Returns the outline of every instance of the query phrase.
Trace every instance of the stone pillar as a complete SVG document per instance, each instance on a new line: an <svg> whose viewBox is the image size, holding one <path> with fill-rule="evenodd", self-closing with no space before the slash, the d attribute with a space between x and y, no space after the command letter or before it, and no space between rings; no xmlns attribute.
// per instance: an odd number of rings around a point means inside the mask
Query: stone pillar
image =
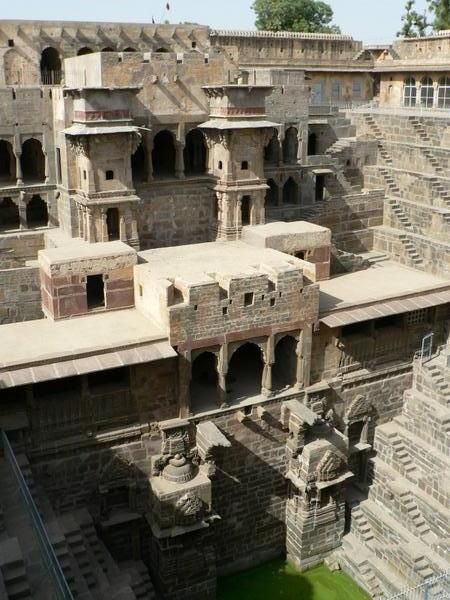
<svg viewBox="0 0 450 600"><path fill-rule="evenodd" d="M175 145L176 149L176 155L175 174L177 178L182 179L185 177L184 170L184 150L185 144L184 140L177 140Z"/></svg>
<svg viewBox="0 0 450 600"><path fill-rule="evenodd" d="M280 181L280 183L279 185L277 181L277 205L280 206L282 205L283 201L283 186Z"/></svg>
<svg viewBox="0 0 450 600"><path fill-rule="evenodd" d="M220 400L221 406L228 405L227 399L226 378L228 370L228 346L226 343L221 346L219 353L217 364L218 380L218 395Z"/></svg>
<svg viewBox="0 0 450 600"><path fill-rule="evenodd" d="M23 177L21 163L21 152L20 152L16 150L15 152L16 162L16 185L18 186L23 184Z"/></svg>
<svg viewBox="0 0 450 600"><path fill-rule="evenodd" d="M44 181L47 185L50 181L49 172L49 165L48 152L46 151L44 151Z"/></svg>
<svg viewBox="0 0 450 600"><path fill-rule="evenodd" d="M16 204L17 204L19 212L19 215L20 229L28 229L28 226L26 212L27 205L26 200L26 195L23 191L19 194L19 198Z"/></svg>
<svg viewBox="0 0 450 600"><path fill-rule="evenodd" d="M101 229L102 233L101 234L101 238L103 242L107 242L109 240L107 222L107 209L105 208L101 208Z"/></svg>
<svg viewBox="0 0 450 600"><path fill-rule="evenodd" d="M128 242L131 246L137 250L139 250L139 246L140 246L138 230L137 221L134 214L133 215L133 211L130 210L131 216L131 236Z"/></svg>
<svg viewBox="0 0 450 600"><path fill-rule="evenodd" d="M311 356L312 336L312 326L307 324L300 334L300 340L297 346L297 366L296 387L300 389L304 387L308 387L310 384Z"/></svg>
<svg viewBox="0 0 450 600"><path fill-rule="evenodd" d="M125 216L121 213L119 219L119 237L121 241L125 242L127 241L126 224Z"/></svg>
<svg viewBox="0 0 450 600"><path fill-rule="evenodd" d="M190 352L185 352L179 355L178 360L178 383L179 387L178 391L179 407L179 417L184 418L190 416L190 398L189 389L190 385L192 368Z"/></svg>
<svg viewBox="0 0 450 600"><path fill-rule="evenodd" d="M284 162L283 153L283 146L284 132L283 134L279 131L277 136L278 140L278 157L277 164L278 166L282 166Z"/></svg>
<svg viewBox="0 0 450 600"><path fill-rule="evenodd" d="M147 159L147 181L149 182L153 180L153 162L152 158L153 144L153 136L150 132L146 132L146 137Z"/></svg>
<svg viewBox="0 0 450 600"><path fill-rule="evenodd" d="M268 395L272 393L273 389L272 374L272 370L274 362L274 336L272 335L267 338L266 346L266 350L264 358L264 364L262 380L262 394Z"/></svg>
<svg viewBox="0 0 450 600"><path fill-rule="evenodd" d="M434 108L438 107L439 93L439 86L438 82L434 82L433 85L433 106Z"/></svg>
<svg viewBox="0 0 450 600"><path fill-rule="evenodd" d="M87 221L87 241L91 243L95 243L96 241L95 228L95 221L93 212L91 208L87 207L86 206L86 210L87 214L86 213Z"/></svg>
<svg viewBox="0 0 450 600"><path fill-rule="evenodd" d="M87 166L88 188L88 192L91 193L95 193L96 189L95 182L94 172L90 158L88 158L87 161Z"/></svg>

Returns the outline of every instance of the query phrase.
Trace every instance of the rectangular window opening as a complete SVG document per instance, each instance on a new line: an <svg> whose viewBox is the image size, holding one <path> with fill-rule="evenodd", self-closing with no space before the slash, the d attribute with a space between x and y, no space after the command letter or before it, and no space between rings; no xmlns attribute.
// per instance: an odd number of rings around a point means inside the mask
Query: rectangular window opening
<svg viewBox="0 0 450 600"><path fill-rule="evenodd" d="M249 306L253 304L254 300L254 292L244 293L244 306Z"/></svg>

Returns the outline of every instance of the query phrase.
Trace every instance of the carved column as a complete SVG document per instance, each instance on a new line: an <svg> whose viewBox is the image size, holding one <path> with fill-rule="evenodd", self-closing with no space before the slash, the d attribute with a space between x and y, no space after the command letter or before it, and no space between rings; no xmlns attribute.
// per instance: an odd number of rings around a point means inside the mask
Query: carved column
<svg viewBox="0 0 450 600"><path fill-rule="evenodd" d="M226 378L228 370L228 345L224 344L220 349L217 363L218 381L218 393L221 405L227 404Z"/></svg>
<svg viewBox="0 0 450 600"><path fill-rule="evenodd" d="M266 347L266 351L264 357L264 364L262 380L262 393L268 395L273 392L272 371L274 360L274 336L269 336L267 340Z"/></svg>
<svg viewBox="0 0 450 600"><path fill-rule="evenodd" d="M107 222L107 209L105 208L101 208L101 238L103 242L107 242L109 240Z"/></svg>
<svg viewBox="0 0 450 600"><path fill-rule="evenodd" d="M92 209L87 207L86 209L87 213L86 215L87 219L87 241L93 244L96 240L95 229L95 224L94 215Z"/></svg>
<svg viewBox="0 0 450 600"><path fill-rule="evenodd" d="M17 204L19 212L19 215L20 229L28 229L27 217L26 212L27 205L26 200L26 194L23 192L21 192L18 199Z"/></svg>
<svg viewBox="0 0 450 600"><path fill-rule="evenodd" d="M119 237L121 241L125 242L127 241L126 224L125 216L122 214L120 214L119 227Z"/></svg>
<svg viewBox="0 0 450 600"><path fill-rule="evenodd" d="M49 162L48 155L47 151L44 151L44 181L47 185L50 181L49 172Z"/></svg>
<svg viewBox="0 0 450 600"><path fill-rule="evenodd" d="M23 178L21 162L21 152L20 152L16 150L15 152L16 162L16 185L18 186L23 184Z"/></svg>
<svg viewBox="0 0 450 600"><path fill-rule="evenodd" d="M78 223L79 229L79 237L83 239L85 238L85 229L84 212L82 206L79 204L77 204Z"/></svg>
<svg viewBox="0 0 450 600"><path fill-rule="evenodd" d="M189 416L190 412L190 404L189 391L192 369L190 352L186 352L179 355L178 362L178 381L179 417L182 418Z"/></svg>
<svg viewBox="0 0 450 600"><path fill-rule="evenodd" d="M278 142L278 158L277 162L278 166L282 166L284 162L283 155L283 143L284 135L285 134L280 131L279 131L277 136Z"/></svg>

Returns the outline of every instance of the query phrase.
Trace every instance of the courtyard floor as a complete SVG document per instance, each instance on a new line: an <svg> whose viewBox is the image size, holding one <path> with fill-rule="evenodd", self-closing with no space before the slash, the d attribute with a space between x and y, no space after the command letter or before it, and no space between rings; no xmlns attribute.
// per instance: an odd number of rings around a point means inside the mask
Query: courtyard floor
<svg viewBox="0 0 450 600"><path fill-rule="evenodd" d="M274 599L287 600L368 600L369 596L358 587L348 576L341 572L331 572L326 566L320 566L305 572L301 573L283 559L279 559L244 572L219 578L217 600L270 600Z"/></svg>

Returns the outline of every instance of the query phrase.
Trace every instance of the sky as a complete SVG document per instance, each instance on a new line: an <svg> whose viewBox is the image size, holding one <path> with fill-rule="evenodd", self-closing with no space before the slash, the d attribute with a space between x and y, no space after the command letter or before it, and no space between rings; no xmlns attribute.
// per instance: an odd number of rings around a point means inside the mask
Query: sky
<svg viewBox="0 0 450 600"><path fill-rule="evenodd" d="M255 17L251 8L252 0L168 0L171 8L168 13L165 8L167 0L12 0L0 0L0 19L104 21L133 22L151 22L152 16L157 22L166 19L174 23L189 21L209 25L216 28L237 29L253 29ZM355 39L371 42L387 42L394 38L401 25L400 19L404 11L405 0L328 0L334 11L334 20L341 28L342 32L352 35ZM426 0L416 0L417 9L422 10L426 4Z"/></svg>

